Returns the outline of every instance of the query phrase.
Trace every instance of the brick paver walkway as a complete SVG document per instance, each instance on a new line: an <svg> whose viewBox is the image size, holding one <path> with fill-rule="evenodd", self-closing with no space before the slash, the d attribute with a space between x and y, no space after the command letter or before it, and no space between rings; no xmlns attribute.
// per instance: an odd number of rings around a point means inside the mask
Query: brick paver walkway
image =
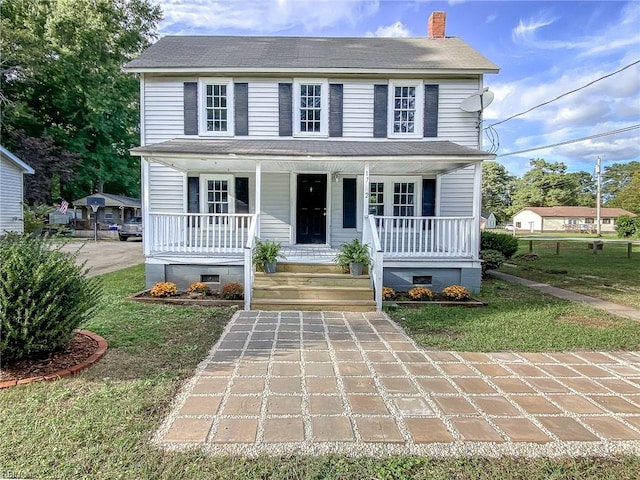
<svg viewBox="0 0 640 480"><path fill-rule="evenodd" d="M350 454L417 453L443 455L478 454L534 455L640 453L640 352L493 353L422 351L383 313L301 312L250 312L237 312L211 353L178 397L173 410L156 435L157 442L170 449L198 446L215 453L263 454L344 452Z"/></svg>

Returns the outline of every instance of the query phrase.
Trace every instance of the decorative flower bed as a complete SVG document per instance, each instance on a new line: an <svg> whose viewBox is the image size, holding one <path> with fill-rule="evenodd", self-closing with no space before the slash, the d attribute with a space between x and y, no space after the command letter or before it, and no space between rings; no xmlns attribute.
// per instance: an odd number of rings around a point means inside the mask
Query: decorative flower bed
<svg viewBox="0 0 640 480"><path fill-rule="evenodd" d="M147 303L155 303L208 306L230 306L241 307L244 305L243 294L243 288L240 284L234 283L225 284L220 292L212 292L206 283L200 282L194 282L184 291L178 291L176 285L171 282L159 282L149 289L137 293L128 298L132 300Z"/></svg>
<svg viewBox="0 0 640 480"><path fill-rule="evenodd" d="M427 288L423 287L416 287L406 292L397 292L393 289L389 287L383 287L383 306L390 308L397 308L401 307L410 308L419 308L426 305L453 306L478 307L487 305L485 303L473 298L466 288L457 285L453 285L445 288L442 292L433 292Z"/></svg>

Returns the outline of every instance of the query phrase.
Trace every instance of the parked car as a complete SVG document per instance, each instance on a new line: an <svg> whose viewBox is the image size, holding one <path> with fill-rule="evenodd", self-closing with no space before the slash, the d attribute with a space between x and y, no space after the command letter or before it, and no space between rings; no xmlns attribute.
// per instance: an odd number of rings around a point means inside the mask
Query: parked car
<svg viewBox="0 0 640 480"><path fill-rule="evenodd" d="M507 224L504 226L504 230L511 231L515 230L514 229L514 228L513 224Z"/></svg>
<svg viewBox="0 0 640 480"><path fill-rule="evenodd" d="M135 237L142 238L142 217L139 216L132 217L120 226L118 234L120 241L125 241L131 237Z"/></svg>

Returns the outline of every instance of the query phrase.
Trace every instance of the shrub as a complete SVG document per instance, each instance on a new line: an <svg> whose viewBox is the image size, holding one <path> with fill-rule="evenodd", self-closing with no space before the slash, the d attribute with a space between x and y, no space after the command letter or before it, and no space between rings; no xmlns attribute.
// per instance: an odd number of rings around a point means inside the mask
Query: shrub
<svg viewBox="0 0 640 480"><path fill-rule="evenodd" d="M191 294L201 294L208 295L212 292L211 291L209 287L206 283L202 282L192 282L194 283L190 284L186 290L186 293Z"/></svg>
<svg viewBox="0 0 640 480"><path fill-rule="evenodd" d="M433 293L428 288L422 287L414 287L413 289L409 290L408 295L412 300L423 301L428 301L433 299Z"/></svg>
<svg viewBox="0 0 640 480"><path fill-rule="evenodd" d="M177 288L175 283L169 282L157 282L150 290L150 294L154 297L167 297L177 295Z"/></svg>
<svg viewBox="0 0 640 480"><path fill-rule="evenodd" d="M640 216L636 217L632 217L628 215L621 215L616 220L616 229L618 237L623 238L636 237L640 237Z"/></svg>
<svg viewBox="0 0 640 480"><path fill-rule="evenodd" d="M390 287L383 287L382 290L382 299L385 300L391 300L395 297L396 293L394 289Z"/></svg>
<svg viewBox="0 0 640 480"><path fill-rule="evenodd" d="M238 283L229 283L224 285L222 289L220 294L221 298L228 300L239 300L243 299L244 293L243 286Z"/></svg>
<svg viewBox="0 0 640 480"><path fill-rule="evenodd" d="M506 259L510 259L516 252L518 248L518 242L517 238L507 234L483 231L481 234L481 245L480 250L495 250L500 252Z"/></svg>
<svg viewBox="0 0 640 480"><path fill-rule="evenodd" d="M453 300L466 300L470 299L470 294L468 290L464 287L457 285L454 285L447 287L442 291L442 295L448 299Z"/></svg>
<svg viewBox="0 0 640 480"><path fill-rule="evenodd" d="M8 234L0 239L0 343L0 356L3 363L41 356L65 347L72 338L74 329L93 316L100 303L101 289L99 279L87 279L84 264L76 265L77 253L69 254L61 251L62 244L52 245L48 238L37 238L28 234L22 235Z"/></svg>
<svg viewBox="0 0 640 480"><path fill-rule="evenodd" d="M482 261L482 277L485 278L487 277L487 271L497 269L505 260L504 255L500 252L496 250L480 250L480 257Z"/></svg>

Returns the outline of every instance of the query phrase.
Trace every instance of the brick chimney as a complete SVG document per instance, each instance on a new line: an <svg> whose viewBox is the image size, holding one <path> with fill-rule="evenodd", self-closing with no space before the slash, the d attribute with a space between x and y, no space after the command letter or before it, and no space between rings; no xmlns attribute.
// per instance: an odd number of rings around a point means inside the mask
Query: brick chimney
<svg viewBox="0 0 640 480"><path fill-rule="evenodd" d="M445 12L439 11L441 12L433 12L430 16L428 20L428 25L427 38L434 39L445 38L446 16Z"/></svg>

